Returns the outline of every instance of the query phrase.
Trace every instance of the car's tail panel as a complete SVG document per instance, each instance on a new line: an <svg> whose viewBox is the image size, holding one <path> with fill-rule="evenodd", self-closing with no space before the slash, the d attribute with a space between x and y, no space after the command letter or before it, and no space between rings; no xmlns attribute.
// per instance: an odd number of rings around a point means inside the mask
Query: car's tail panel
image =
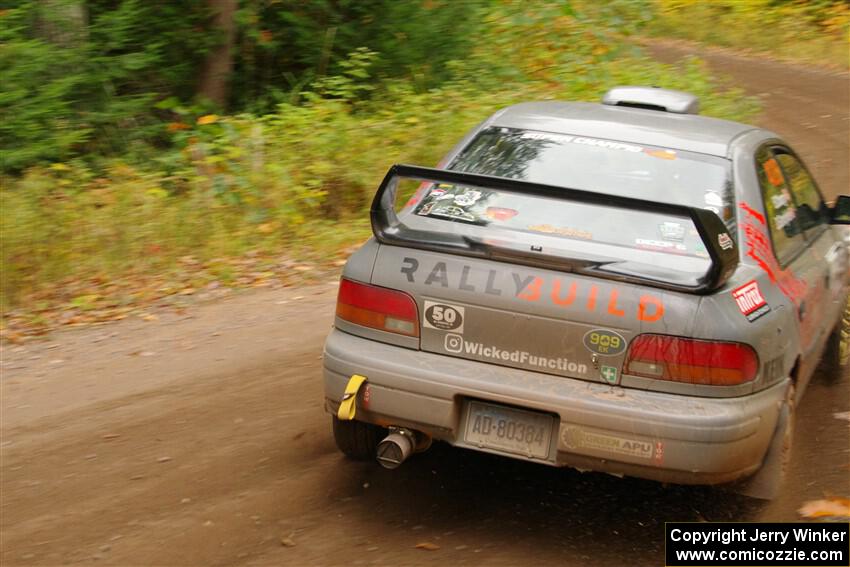
<svg viewBox="0 0 850 567"><path fill-rule="evenodd" d="M420 346L422 350L490 363L576 378L619 384L626 351L632 339L641 333L659 333L688 336L700 297L550 270L394 246L380 246L371 284L404 291L413 296L419 308Z"/></svg>

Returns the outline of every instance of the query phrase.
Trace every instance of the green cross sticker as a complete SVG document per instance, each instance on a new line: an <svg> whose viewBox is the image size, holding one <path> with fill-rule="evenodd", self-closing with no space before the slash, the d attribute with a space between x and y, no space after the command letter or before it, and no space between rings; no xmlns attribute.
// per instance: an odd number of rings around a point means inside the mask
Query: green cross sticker
<svg viewBox="0 0 850 567"><path fill-rule="evenodd" d="M611 384L617 383L618 371L616 367L608 366L601 366L600 372L602 376L605 381Z"/></svg>

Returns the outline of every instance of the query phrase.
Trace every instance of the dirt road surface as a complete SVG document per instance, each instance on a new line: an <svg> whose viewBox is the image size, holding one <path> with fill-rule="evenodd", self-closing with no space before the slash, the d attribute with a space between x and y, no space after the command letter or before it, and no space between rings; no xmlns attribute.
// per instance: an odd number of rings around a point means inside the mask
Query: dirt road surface
<svg viewBox="0 0 850 567"><path fill-rule="evenodd" d="M711 489L680 487L544 467L438 445L394 471L346 460L334 449L328 417L323 413L320 362L322 342L331 324L336 285L331 275L326 281L305 288L256 291L191 309L187 314L161 312L159 321L132 321L59 333L44 342L4 348L2 364L2 438L0 442L0 562L4 565L92 564L117 565L324 565L475 564L512 565L554 561L562 565L662 565L664 520L795 520L800 503L828 495L850 495L850 428L832 414L850 410L850 377L818 375L801 404L790 480L782 497L768 505ZM707 56L713 68L765 100L763 123L794 141L828 192L833 195L848 188L848 77L716 54ZM658 56L675 60L680 51L658 48ZM425 541L439 547L429 551L414 547Z"/></svg>

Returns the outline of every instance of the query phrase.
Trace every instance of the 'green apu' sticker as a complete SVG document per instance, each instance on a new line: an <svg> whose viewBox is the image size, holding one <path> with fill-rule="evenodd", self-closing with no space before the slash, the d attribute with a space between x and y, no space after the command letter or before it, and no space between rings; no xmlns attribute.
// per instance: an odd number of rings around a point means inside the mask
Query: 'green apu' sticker
<svg viewBox="0 0 850 567"><path fill-rule="evenodd" d="M592 352L604 356L614 356L623 352L627 346L627 342L623 336L616 332L604 329L595 329L586 333L583 340L585 347Z"/></svg>

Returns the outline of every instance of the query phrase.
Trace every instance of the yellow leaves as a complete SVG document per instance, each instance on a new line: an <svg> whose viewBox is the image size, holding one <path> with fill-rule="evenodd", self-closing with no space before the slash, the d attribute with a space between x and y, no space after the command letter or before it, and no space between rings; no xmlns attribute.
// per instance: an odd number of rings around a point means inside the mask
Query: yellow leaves
<svg viewBox="0 0 850 567"><path fill-rule="evenodd" d="M15 332L5 329L0 332L0 338L9 342L12 344L22 344L26 339L25 335L19 332Z"/></svg>
<svg viewBox="0 0 850 567"><path fill-rule="evenodd" d="M243 281L253 287L268 287L274 283L276 275L275 272L265 271L263 272L256 272L248 274Z"/></svg>
<svg viewBox="0 0 850 567"><path fill-rule="evenodd" d="M439 550L440 546L431 542L420 542L422 543L417 543L414 547L421 550L432 551Z"/></svg>
<svg viewBox="0 0 850 567"><path fill-rule="evenodd" d="M168 192L160 186L154 186L146 191L146 194L156 198L165 198L168 196Z"/></svg>
<svg viewBox="0 0 850 567"><path fill-rule="evenodd" d="M798 511L802 518L838 517L850 517L850 499L844 498L830 498L826 499L806 502Z"/></svg>
<svg viewBox="0 0 850 567"><path fill-rule="evenodd" d="M199 117L197 120L197 125L207 125L216 123L219 119L219 116L214 114L210 114Z"/></svg>
<svg viewBox="0 0 850 567"><path fill-rule="evenodd" d="M98 294L87 294L78 296L71 300L70 304L74 307L81 310L86 311L94 309L98 300L101 296Z"/></svg>

